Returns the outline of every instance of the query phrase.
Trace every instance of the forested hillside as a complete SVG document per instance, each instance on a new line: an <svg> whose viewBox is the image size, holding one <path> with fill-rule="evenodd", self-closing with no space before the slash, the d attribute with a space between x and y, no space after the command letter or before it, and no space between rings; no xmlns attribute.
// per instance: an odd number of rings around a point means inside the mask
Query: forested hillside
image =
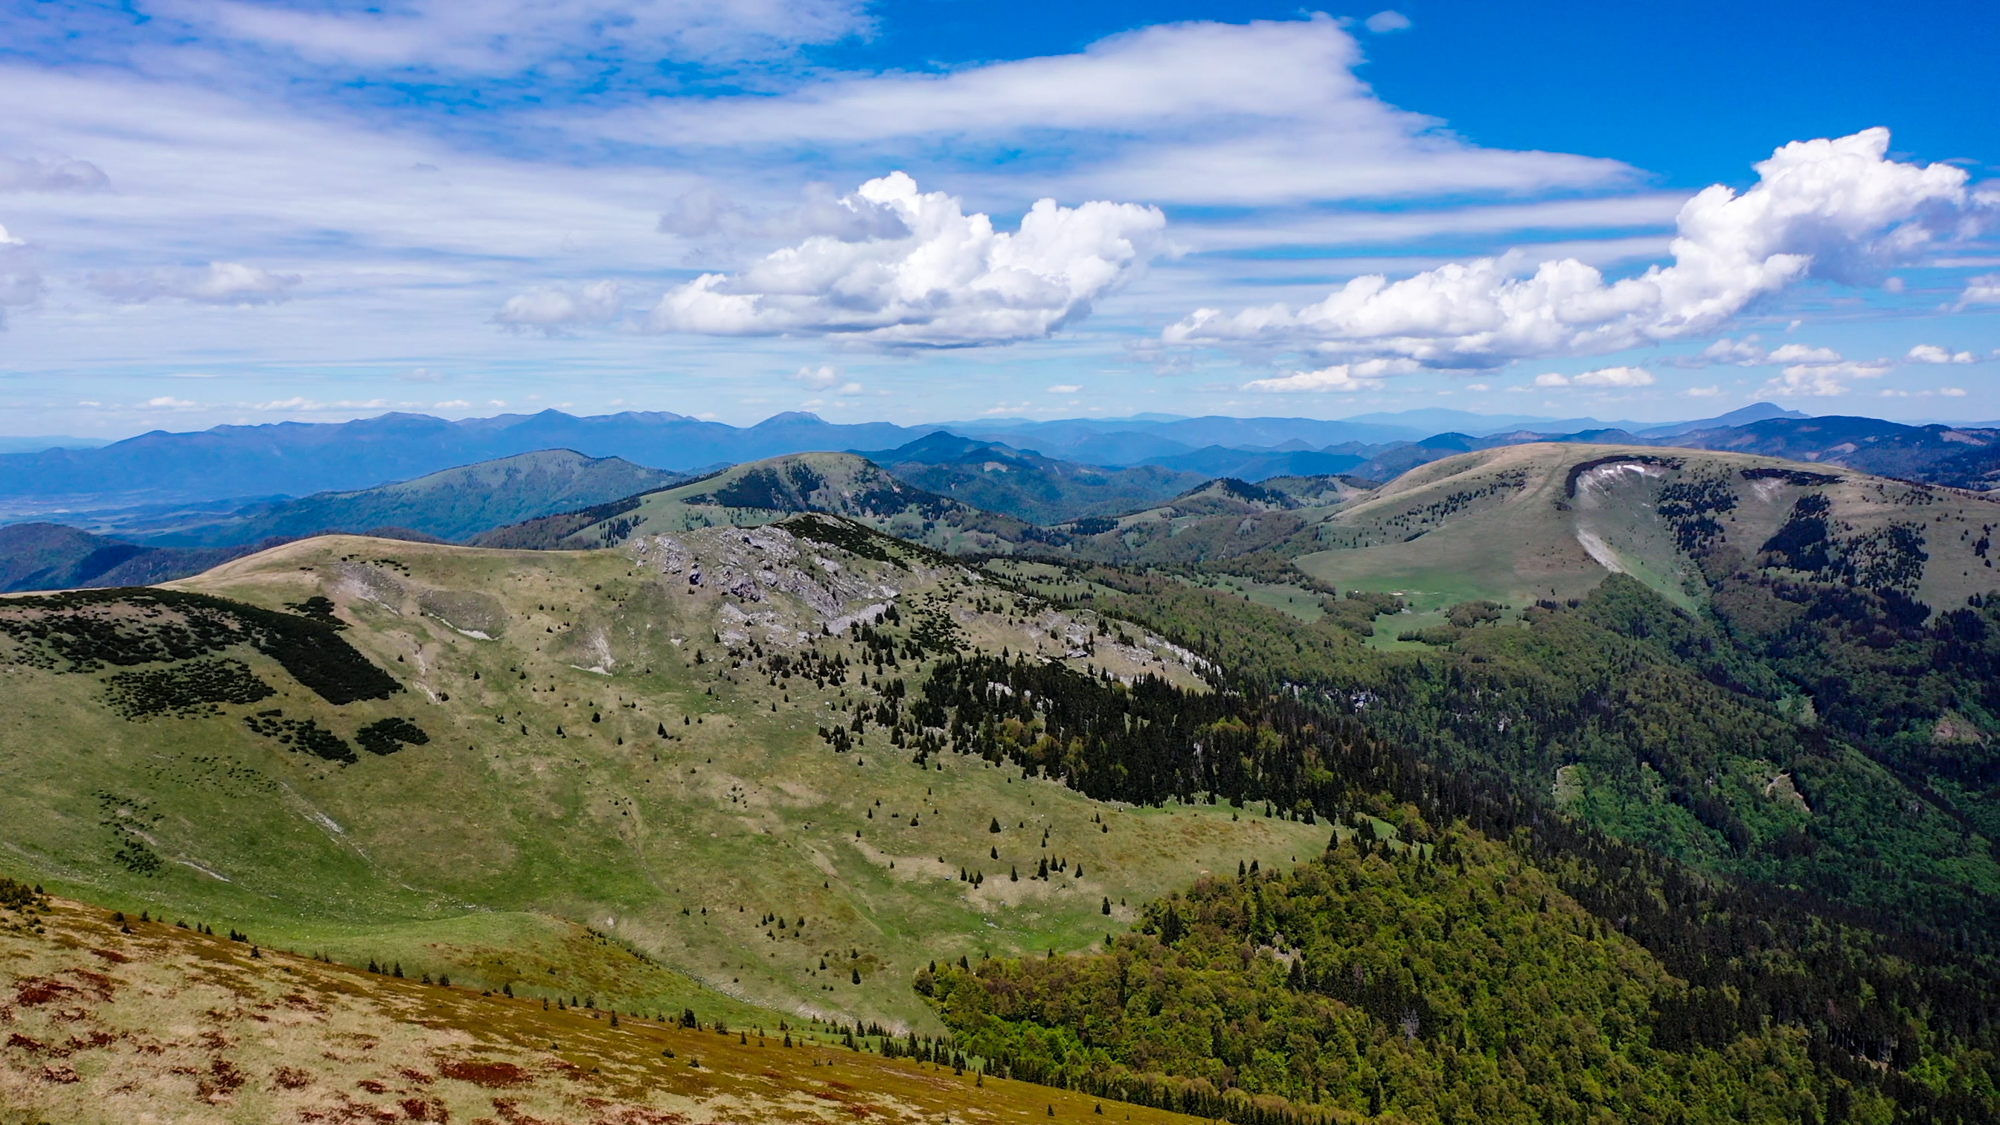
<svg viewBox="0 0 2000 1125"><path fill-rule="evenodd" d="M1914 817L1880 767L1823 735L1785 735L1797 726L1750 704L1601 621L1635 621L1635 602L1670 621L1677 612L1628 581L1579 606L1537 610L1500 645L1399 661L1370 651L1334 624L1315 630L1229 597L1159 585L1098 598L1248 669L1226 690L1195 696L1143 679L1129 686L1018 660L946 663L928 684L917 715L951 732L952 747L1039 768L1088 793L1134 801L1229 802L1244 813L1331 824L1326 859L1233 886L1213 882L1150 910L1144 934L1113 939L1092 959L996 963L919 977L957 1033L1028 1075L1249 1122L1336 1107L1361 1114L1392 1109L1415 1120L1564 1120L1599 1108L1625 1120L1842 1120L1887 1098L1927 1119L1977 1121L1993 1110L1992 855L1987 841L1963 839L1935 809ZM1796 789L1723 787L1747 748L1781 757L1805 778ZM1580 799L1544 782L1547 763L1585 755L1609 778ZM1626 780L1675 790L1621 802L1615 790ZM1821 803L1810 820L1796 816L1799 790ZM1280 1111L1250 1096L1284 1096Z"/></svg>

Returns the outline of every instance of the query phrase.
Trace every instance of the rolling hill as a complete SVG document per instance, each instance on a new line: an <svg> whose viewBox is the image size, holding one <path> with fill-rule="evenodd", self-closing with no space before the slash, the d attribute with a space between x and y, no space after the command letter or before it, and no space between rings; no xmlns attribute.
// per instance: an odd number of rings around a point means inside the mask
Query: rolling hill
<svg viewBox="0 0 2000 1125"><path fill-rule="evenodd" d="M1629 573L1677 604L1691 606L1707 598L1703 569L1750 563L1775 573L1814 573L1871 588L1893 587L1931 605L1952 606L1996 586L1985 529L2000 521L2000 504L1979 494L1885 479L1840 466L1811 467L1774 458L1721 452L1580 444L1526 444L1466 454L1425 464L1333 513L1311 531L1325 549L1302 555L1296 565L1312 577L1342 586L1400 590L1425 608L1478 597L1519 604L1579 596L1611 573ZM1802 572L1766 547L1784 528L1811 518L1824 519L1824 564ZM1800 516L1804 510L1825 501L1824 516Z"/></svg>
<svg viewBox="0 0 2000 1125"><path fill-rule="evenodd" d="M1201 483L1209 475L1144 465L1111 470L1052 458L993 442L976 441L940 431L895 449L860 454L911 486L958 500L973 507L1044 526L1086 516L1113 514L1152 504Z"/></svg>
<svg viewBox="0 0 2000 1125"><path fill-rule="evenodd" d="M1097 637L1096 615L993 588L974 571L848 522L809 513L751 529L720 527L636 537L614 550L519 553L335 536L297 541L162 589L17 596L0 602L0 665L11 705L0 719L0 863L77 896L125 908L225 920L283 948L320 950L350 965L382 960L492 989L565 988L524 953L561 946L570 919L675 970L632 983L618 1006L677 1010L698 992L703 1010L833 1015L936 1030L936 1018L910 989L911 974L929 959L1082 947L1200 870L1306 854L1324 844L1324 831L1296 820L1236 817L1236 810L1101 802L1019 766L964 752L913 758L924 735L910 711L927 670L950 652L1046 652L1075 666L1199 685L1192 656L1143 634L1114 644ZM1062 860L1063 874L1041 878L1041 860Z"/></svg>
<svg viewBox="0 0 2000 1125"><path fill-rule="evenodd" d="M0 598L0 868L109 909L210 920L345 969L285 963L308 997L335 991L356 1033L420 1045L437 1097L470 1114L488 1094L446 1081L444 1061L477 1057L523 1070L594 1066L634 1084L589 1095L680 1113L690 1089L649 1075L643 1056L697 1044L655 1017L690 1008L739 1029L881 1023L880 1053L948 1049L982 1072L1254 1125L1561 1118L1594 1104L1611 1120L1839 1117L1975 1122L1993 1112L1992 937L2000 921L2000 587L1988 565L2000 508L1985 496L1765 457L1634 445L1528 443L1456 454L1379 484L1333 476L1214 481L1136 511L1040 528L911 486L854 454L790 455L502 531L530 551L327 536L285 544L166 587ZM98 1090L140 1071L57 1041L42 1011L0 1059L26 1082ZM908 1118L906 1072L869 1064L849 1086L882 1117ZM169 938L148 986L207 995L176 966L242 951ZM282 1051L196 1051L175 1040L175 1065L308 1068ZM761 1075L779 1097L819 1088L811 1057ZM82 924L66 904L10 924L9 936ZM423 1096L347 1057L325 1075ZM472 1042L431 1037L487 1005L493 1030ZM524 1077L517 1112L558 1112L558 1093ZM758 1059L746 1030L712 1082ZM89 1029L121 1032L111 1005Z"/></svg>
<svg viewBox="0 0 2000 1125"><path fill-rule="evenodd" d="M499 529L471 539L476 546L545 549L577 549L609 546L641 534L670 534L711 526L757 526L800 512L820 512L844 517L912 542L952 553L1004 553L1040 534L1028 521L976 508L964 502L908 485L860 455L831 453L789 455L738 466L684 484L579 511Z"/></svg>
<svg viewBox="0 0 2000 1125"><path fill-rule="evenodd" d="M259 548L249 545L230 548L171 548L143 546L84 532L64 525L48 523L27 523L0 526L0 592L145 584L189 576Z"/></svg>
<svg viewBox="0 0 2000 1125"><path fill-rule="evenodd" d="M909 441L920 433L886 423L836 426L809 414L785 413L745 429L664 412L633 412L581 418L550 409L539 413L454 421L398 412L344 423L283 423L255 426L220 426L196 433L151 432L95 449L58 449L0 455L0 510L30 502L42 508L59 500L74 509L169 501L194 501L368 488L473 463L549 449L574 449L592 457L617 457L657 468L685 470L815 448L878 447Z"/></svg>
<svg viewBox="0 0 2000 1125"><path fill-rule="evenodd" d="M2000 471L2000 429L1939 425L1907 425L1863 417L1831 416L1814 418L1773 418L1729 428L1704 428L1661 438L1661 444L1753 453L1815 463L1838 465L1871 473L1957 487L1984 489L1992 487L1995 473Z"/></svg>
<svg viewBox="0 0 2000 1125"><path fill-rule="evenodd" d="M1974 783L1992 704L1967 670L1996 651L1984 608L1942 633L1864 635L1852 651L1920 653L1951 713L1882 707L1950 755L1894 757L1899 742L1868 737L1824 677L1801 706L1797 665L1755 647L1756 569L1785 562L1803 585L1833 589L1865 536L1801 500L1831 492L1857 517L1877 482L1723 458L1787 510L1762 557L1737 565L1700 543L1686 552L1740 638L1683 614L1630 574L1605 576L1578 598L1471 615L1425 643L1377 649L1334 612L1315 622L1167 574L1013 557L975 568L842 517L781 507L856 502L883 479L849 457L683 484L663 518L701 513L724 488L744 521L631 533L602 549L523 552L330 536L291 543L166 588L0 598L0 665L13 705L0 719L0 866L106 908L199 920L349 968L283 964L307 1000L336 991L348 1030L415 1047L439 1096L467 1113L487 1094L445 1081L447 1060L601 1069L667 1113L689 1089L648 1075L642 1056L701 1042L634 1015L690 1009L739 1029L881 1022L914 1054L936 1035L983 1071L1256 1125L1389 1119L1539 1121L1596 1098L1614 1115L1730 1120L1742 1104L1863 1105L1970 1123L1987 1110L1989 934L2000 884ZM1325 478L1212 485L1179 499L1191 529L1301 512L1355 535L1349 555L1396 543L1428 512L1439 536L1527 486L1433 504L1539 456L1556 515L1690 503L1719 524L1731 515L1712 476L1618 452L1551 446L1477 453L1399 491ZM86 1090L174 1079L55 1042L33 1005L0 1070L70 1066ZM287 1067L420 1095L355 1057L309 1069L281 1050L198 1049L174 1039L175 1065ZM242 964L242 944L154 942L146 957ZM906 1096L901 1071L859 1068L846 1084L876 1107ZM208 985L150 966L128 970L200 1002ZM83 933L66 905L11 925ZM746 1030L713 1080L757 1060ZM771 1091L803 1088L790 1066L766 1064ZM230 972L240 995L265 995L254 966ZM480 1010L484 1037L435 1039ZM110 1004L86 1030L126 1031ZM406 982L444 976L492 996ZM632 1028L584 1022L614 1008ZM1810 662L1841 669L1838 646Z"/></svg>
<svg viewBox="0 0 2000 1125"><path fill-rule="evenodd" d="M363 533L382 528L404 529L447 541L462 540L494 528L665 487L686 479L686 475L648 468L617 458L591 458L569 450L549 449L449 469L410 480L357 491L321 493L299 499L247 507L222 520L177 527L132 528L128 536L156 546L230 546L279 537L292 538L332 531Z"/></svg>

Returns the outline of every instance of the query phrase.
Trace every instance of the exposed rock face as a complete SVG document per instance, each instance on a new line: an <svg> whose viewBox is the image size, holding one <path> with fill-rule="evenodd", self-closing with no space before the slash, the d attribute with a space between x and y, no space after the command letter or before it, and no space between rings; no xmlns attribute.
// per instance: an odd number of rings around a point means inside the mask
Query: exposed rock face
<svg viewBox="0 0 2000 1125"><path fill-rule="evenodd" d="M916 573L900 567L854 556L842 562L821 553L819 546L776 524L744 529L725 527L703 528L676 535L642 536L630 548L637 565L663 575L686 577L689 589L704 589L727 599L717 612L719 637L726 643L743 642L756 629L768 643L798 644L823 630L839 634L858 621L873 621L889 608Z"/></svg>

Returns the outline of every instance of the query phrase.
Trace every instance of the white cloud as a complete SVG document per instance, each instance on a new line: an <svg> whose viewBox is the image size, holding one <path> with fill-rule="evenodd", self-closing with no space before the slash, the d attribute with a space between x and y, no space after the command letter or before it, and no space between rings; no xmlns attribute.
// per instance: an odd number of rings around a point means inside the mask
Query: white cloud
<svg viewBox="0 0 2000 1125"><path fill-rule="evenodd" d="M1629 388L1654 385L1655 379L1652 373L1642 368L1627 366L1615 366L1585 372L1575 377L1574 383L1580 386Z"/></svg>
<svg viewBox="0 0 2000 1125"><path fill-rule="evenodd" d="M125 303L143 303L158 299L177 299L199 304L226 305L258 305L285 302L290 290L301 282L300 276L273 273L236 262L214 262L204 268L171 268L126 272L116 271L92 273L89 278L90 287L104 295Z"/></svg>
<svg viewBox="0 0 2000 1125"><path fill-rule="evenodd" d="M1627 366L1617 366L1588 371L1572 377L1557 373L1548 373L1535 376L1534 386L1546 388L1571 386L1628 388L1654 385L1656 380L1652 373L1642 368Z"/></svg>
<svg viewBox="0 0 2000 1125"><path fill-rule="evenodd" d="M1242 389L1270 393L1350 393L1382 389L1384 377L1413 370L1414 366L1405 361L1376 360L1355 364L1339 364L1317 370L1294 372L1281 377L1250 381Z"/></svg>
<svg viewBox="0 0 2000 1125"><path fill-rule="evenodd" d="M686 237L771 238L787 240L823 236L846 242L901 238L910 233L895 209L856 194L838 198L825 184L808 185L803 203L760 216L708 185L685 193L659 220L657 230Z"/></svg>
<svg viewBox="0 0 2000 1125"><path fill-rule="evenodd" d="M25 242L9 234L4 226L0 226L0 329L6 326L6 309L30 306L39 300L45 288L41 275Z"/></svg>
<svg viewBox="0 0 2000 1125"><path fill-rule="evenodd" d="M1952 387L1945 387L1938 390L1939 396L1952 397L1962 397L1966 396L1967 392L1964 388Z"/></svg>
<svg viewBox="0 0 2000 1125"><path fill-rule="evenodd" d="M1956 307L1961 309L1974 304L2000 304L2000 274L1989 274L1971 278Z"/></svg>
<svg viewBox="0 0 2000 1125"><path fill-rule="evenodd" d="M1703 387L1692 387L1686 390L1685 394L1691 397L1704 398L1721 396L1722 392L1720 385L1710 385Z"/></svg>
<svg viewBox="0 0 2000 1125"><path fill-rule="evenodd" d="M1257 212L1246 216L1175 218L1176 238L1192 241L1204 252L1282 245L1345 245L1412 242L1421 239L1455 235L1486 235L1527 231L1598 231L1640 228L1667 230L1688 197L1685 193L1650 192L1632 195L1403 210L1341 210ZM1592 244L1599 248L1592 260L1659 256L1667 249L1664 236L1629 239L1598 239Z"/></svg>
<svg viewBox="0 0 2000 1125"><path fill-rule="evenodd" d="M552 335L574 326L606 324L616 319L623 310L623 289L617 282L605 280L586 284L575 290L559 287L541 287L509 299L495 315L495 322L514 330L538 330Z"/></svg>
<svg viewBox="0 0 2000 1125"><path fill-rule="evenodd" d="M840 382L841 376L839 369L829 365L823 365L816 368L810 366L801 368L789 378L812 389L821 390L831 387Z"/></svg>
<svg viewBox="0 0 2000 1125"><path fill-rule="evenodd" d="M1719 184L1690 198L1678 216L1672 263L1608 285L1598 270L1575 259L1544 261L1527 276L1515 276L1523 264L1506 256L1451 264L1392 283L1382 275L1359 276L1317 304L1295 309L1279 304L1230 314L1204 307L1165 331L1168 343L1287 345L1331 355L1400 355L1437 368L1488 367L1522 357L1598 354L1713 330L1757 298L1812 276L1857 284L1881 265L1908 257L1934 241L1970 232L1976 217L1963 170L1942 163L1921 167L1887 160L1888 130L1872 129L1841 139L1793 142L1756 166L1760 182L1740 195Z"/></svg>
<svg viewBox="0 0 2000 1125"><path fill-rule="evenodd" d="M213 37L248 43L313 64L345 66L365 71L400 70L478 75L510 75L556 59L662 58L724 60L768 54L800 44L829 42L868 28L861 4L846 0L399 0L357 11L306 10L231 0L151 0L148 13L170 16Z"/></svg>
<svg viewBox="0 0 2000 1125"><path fill-rule="evenodd" d="M1082 389L1081 385L1073 384L1057 384L1046 388L1046 393L1061 395L1069 395L1079 393Z"/></svg>
<svg viewBox="0 0 2000 1125"><path fill-rule="evenodd" d="M196 405L194 401L178 399L171 396L157 396L146 401L145 406L159 408L188 408Z"/></svg>
<svg viewBox="0 0 2000 1125"><path fill-rule="evenodd" d="M1489 384L1475 382L1467 384L1465 388L1467 391L1482 392L1490 391L1491 388Z"/></svg>
<svg viewBox="0 0 2000 1125"><path fill-rule="evenodd" d="M1832 348L1790 342L1770 351L1763 347L1758 336L1753 334L1740 341L1725 338L1715 341L1690 360L1669 361L1679 366L1704 367L1714 364L1731 364L1740 366L1836 363L1844 357Z"/></svg>
<svg viewBox="0 0 2000 1125"><path fill-rule="evenodd" d="M1840 353L1830 348L1794 343L1788 343L1770 352L1764 361L1774 365L1839 363L1843 358Z"/></svg>
<svg viewBox="0 0 2000 1125"><path fill-rule="evenodd" d="M964 214L960 200L942 192L920 193L911 177L899 172L864 183L857 193L864 204L892 210L908 232L905 237L850 242L822 235L774 252L735 275L707 274L667 292L651 312L650 325L657 331L729 336L829 335L885 346L944 347L996 344L1043 337L1088 313L1094 301L1129 280L1163 249L1164 216L1156 207L1093 201L1071 209L1042 199L1023 217L1018 233L996 232L987 214Z"/></svg>
<svg viewBox="0 0 2000 1125"><path fill-rule="evenodd" d="M1181 202L1240 203L1532 191L1630 182L1633 171L1621 162L1562 154L1481 149L1440 129L1438 120L1387 106L1352 71L1363 59L1354 37L1326 16L1306 20L1162 24L1101 39L1080 53L1015 60L936 73L836 75L777 97L761 93L703 100L659 98L644 106L616 109L582 127L620 141L679 150L831 149L883 161L915 144L951 139L953 150L980 155L1032 144L1048 169L1036 177L1044 190L1071 196L1105 196Z"/></svg>
<svg viewBox="0 0 2000 1125"><path fill-rule="evenodd" d="M0 192L31 192L54 193L84 192L101 190L108 186L108 179L99 167L87 161L68 159L49 160L34 158L25 159L0 157Z"/></svg>
<svg viewBox="0 0 2000 1125"><path fill-rule="evenodd" d="M1695 357L1695 365L1702 366L1713 363L1752 366L1765 362L1769 352L1758 343L1759 336L1751 335L1741 342L1724 337L1712 343Z"/></svg>
<svg viewBox="0 0 2000 1125"><path fill-rule="evenodd" d="M261 403L250 404L248 408L262 412L300 412L304 413L380 409L388 408L389 403L384 399L379 398L362 401L350 400L330 402L309 399L302 396L295 396L290 398Z"/></svg>
<svg viewBox="0 0 2000 1125"><path fill-rule="evenodd" d="M1833 396L1849 393L1848 380L1876 378L1886 374L1894 366L1886 361L1871 362L1844 362L1828 364L1801 364L1784 368L1780 376L1769 381L1760 389L1759 394L1789 397L1810 396Z"/></svg>
<svg viewBox="0 0 2000 1125"><path fill-rule="evenodd" d="M460 399L441 401L432 404L432 409L440 409L463 408L469 407L470 403L466 400Z"/></svg>
<svg viewBox="0 0 2000 1125"><path fill-rule="evenodd" d="M1919 344L1912 347L1905 357L1908 361L1929 364L1969 364L1977 361L1977 357L1970 351L1962 351L1955 353L1946 348L1930 344Z"/></svg>
<svg viewBox="0 0 2000 1125"><path fill-rule="evenodd" d="M1372 33L1380 34L1407 29L1412 26L1412 21L1406 16L1394 10L1384 10L1367 17L1363 22L1363 26Z"/></svg>

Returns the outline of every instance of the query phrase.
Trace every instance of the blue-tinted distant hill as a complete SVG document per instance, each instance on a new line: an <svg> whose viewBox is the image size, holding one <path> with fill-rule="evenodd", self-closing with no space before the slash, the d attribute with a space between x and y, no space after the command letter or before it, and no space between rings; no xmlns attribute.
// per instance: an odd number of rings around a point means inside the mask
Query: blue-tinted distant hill
<svg viewBox="0 0 2000 1125"><path fill-rule="evenodd" d="M1151 464L1211 477L1225 477L1256 483L1274 477L1337 475L1355 470L1367 460L1358 454L1313 450L1282 450L1264 451L1233 449L1221 446L1211 446L1188 453L1156 458Z"/></svg>
<svg viewBox="0 0 2000 1125"><path fill-rule="evenodd" d="M360 489L469 464L546 449L571 449L590 457L618 457L651 468L681 471L801 450L891 447L929 432L885 423L833 425L811 414L785 413L745 429L664 412L634 412L582 418L551 410L540 413L454 421L400 412L338 424L284 423L255 426L221 426L195 433L152 432L96 449L62 449L0 456L0 500L31 497L95 498L99 506L155 499L193 500Z"/></svg>
<svg viewBox="0 0 2000 1125"><path fill-rule="evenodd" d="M1108 468L1055 459L995 442L974 440L940 430L901 447L862 454L902 481L981 509L1044 525L1095 515L1106 515L1149 506L1204 482L1211 475L1149 465Z"/></svg>
<svg viewBox="0 0 2000 1125"><path fill-rule="evenodd" d="M570 450L544 450L441 471L410 480L364 490L320 493L295 500L251 505L221 520L147 532L133 528L132 537L149 545L188 547L230 546L278 537L293 538L331 531L359 532L379 528L401 528L446 541L461 541L493 528L630 496L683 482L689 475L647 468L619 458L589 458Z"/></svg>

